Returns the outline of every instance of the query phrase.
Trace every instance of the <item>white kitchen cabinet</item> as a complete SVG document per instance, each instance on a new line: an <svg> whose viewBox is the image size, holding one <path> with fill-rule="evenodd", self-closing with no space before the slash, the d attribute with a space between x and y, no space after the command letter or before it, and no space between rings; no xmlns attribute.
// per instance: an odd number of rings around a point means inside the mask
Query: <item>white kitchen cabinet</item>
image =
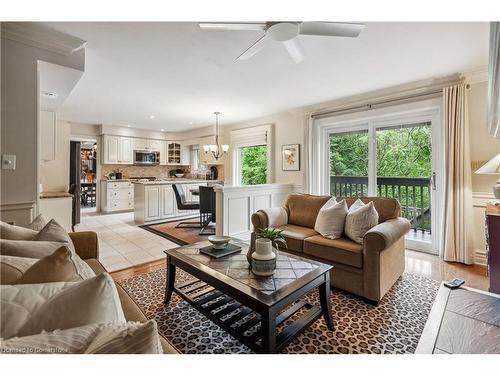
<svg viewBox="0 0 500 375"><path fill-rule="evenodd" d="M111 212L129 210L134 209L134 188L132 183L128 181L121 181L103 180L101 183L101 210L104 212Z"/></svg>
<svg viewBox="0 0 500 375"><path fill-rule="evenodd" d="M146 150L148 147L148 140L146 139L134 138L133 141L133 150Z"/></svg>
<svg viewBox="0 0 500 375"><path fill-rule="evenodd" d="M57 134L56 127L56 113L48 111L40 111L40 149L41 147L40 156L41 160L46 161L51 161L55 160L56 150L56 138Z"/></svg>
<svg viewBox="0 0 500 375"><path fill-rule="evenodd" d="M103 159L102 157L103 164L117 164L119 161L119 151L120 137L104 135L103 138Z"/></svg>
<svg viewBox="0 0 500 375"><path fill-rule="evenodd" d="M161 149L162 141L160 140L150 139L148 142L148 149L154 151L161 151Z"/></svg>
<svg viewBox="0 0 500 375"><path fill-rule="evenodd" d="M175 202L175 196L171 185L161 185L161 196L160 194L161 202L161 214L162 218L166 218L174 216L177 212Z"/></svg>
<svg viewBox="0 0 500 375"><path fill-rule="evenodd" d="M122 137L120 141L119 146L121 146L120 154L121 156L119 160L120 163L127 164L133 164L133 151L132 144L133 140L130 138L126 138Z"/></svg>
<svg viewBox="0 0 500 375"><path fill-rule="evenodd" d="M160 165L167 165L167 142L165 141L161 141L160 156Z"/></svg>
<svg viewBox="0 0 500 375"><path fill-rule="evenodd" d="M186 166L190 165L190 149L189 145L185 144L181 144L181 165L186 165Z"/></svg>
<svg viewBox="0 0 500 375"><path fill-rule="evenodd" d="M146 209L145 216L146 220L156 220L161 218L161 207L160 205L161 189L160 185L156 186L147 186L145 190L145 199L146 203L145 205Z"/></svg>

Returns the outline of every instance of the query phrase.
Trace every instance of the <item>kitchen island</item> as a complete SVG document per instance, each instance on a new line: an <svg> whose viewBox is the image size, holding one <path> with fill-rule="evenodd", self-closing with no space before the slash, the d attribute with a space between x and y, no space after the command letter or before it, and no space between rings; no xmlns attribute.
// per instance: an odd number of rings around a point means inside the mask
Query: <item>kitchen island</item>
<svg viewBox="0 0 500 375"><path fill-rule="evenodd" d="M172 187L173 183L181 185L184 191L187 201L198 201L199 197L192 194L190 189L195 189L201 186L217 183L217 181L178 179L170 180L148 181L141 181L133 182L134 186L134 219L137 224L148 224L187 218L190 217L195 217L199 214L199 210L178 210L174 192Z"/></svg>

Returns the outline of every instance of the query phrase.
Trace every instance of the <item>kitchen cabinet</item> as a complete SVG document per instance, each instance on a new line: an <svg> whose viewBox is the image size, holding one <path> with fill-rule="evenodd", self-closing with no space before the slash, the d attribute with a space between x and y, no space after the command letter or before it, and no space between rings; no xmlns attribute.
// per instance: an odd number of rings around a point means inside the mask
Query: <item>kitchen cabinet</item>
<svg viewBox="0 0 500 375"><path fill-rule="evenodd" d="M167 165L167 142L165 141L161 141L160 150L160 165Z"/></svg>
<svg viewBox="0 0 500 375"><path fill-rule="evenodd" d="M148 147L148 141L149 140L145 139L134 138L133 143L133 150L146 150Z"/></svg>
<svg viewBox="0 0 500 375"><path fill-rule="evenodd" d="M176 206L175 195L173 189L171 185L161 185L161 196L160 194L161 202L161 216L165 218L173 216L177 213Z"/></svg>
<svg viewBox="0 0 500 375"><path fill-rule="evenodd" d="M104 135L102 144L103 146L103 153L102 164L133 164L133 158L132 139L130 138L115 136Z"/></svg>
<svg viewBox="0 0 500 375"><path fill-rule="evenodd" d="M148 147L147 149L155 151L161 151L161 147L162 141L153 139L150 139L148 142Z"/></svg>
<svg viewBox="0 0 500 375"><path fill-rule="evenodd" d="M103 180L101 183L101 210L104 212L114 212L134 209L134 188L132 183L128 181L123 181Z"/></svg>
<svg viewBox="0 0 500 375"><path fill-rule="evenodd" d="M41 137L40 148L41 148L40 155L41 160L46 161L51 161L55 160L56 150L56 138L57 134L56 127L57 126L56 119L56 113L48 111L40 111L40 139Z"/></svg>
<svg viewBox="0 0 500 375"><path fill-rule="evenodd" d="M161 204L160 200L161 194L161 189L160 185L156 186L148 186L145 191L145 199L146 203L145 205L146 209L145 214L145 218L148 220L156 220L161 218Z"/></svg>
<svg viewBox="0 0 500 375"><path fill-rule="evenodd" d="M180 164L181 162L181 144L176 142L170 142L169 144L168 142L167 155L167 163L170 164Z"/></svg>

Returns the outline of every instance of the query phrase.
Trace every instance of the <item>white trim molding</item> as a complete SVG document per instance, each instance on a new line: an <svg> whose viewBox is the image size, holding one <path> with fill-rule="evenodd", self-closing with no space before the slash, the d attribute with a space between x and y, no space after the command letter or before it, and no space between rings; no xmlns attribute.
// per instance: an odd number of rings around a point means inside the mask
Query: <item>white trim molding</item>
<svg viewBox="0 0 500 375"><path fill-rule="evenodd" d="M1 26L1 37L10 40L46 50L66 56L68 56L77 51L85 47L86 41L82 39L63 33L46 26L31 22L4 22Z"/></svg>
<svg viewBox="0 0 500 375"><path fill-rule="evenodd" d="M27 202L23 203L5 204L0 205L0 217L2 221L21 226L29 224L33 219L36 206L36 202Z"/></svg>
<svg viewBox="0 0 500 375"><path fill-rule="evenodd" d="M466 83L473 84L485 82L489 81L488 80L488 69L489 68L486 67L482 68L467 72L463 73L464 78Z"/></svg>
<svg viewBox="0 0 500 375"><path fill-rule="evenodd" d="M486 204L494 199L494 195L492 193L480 192L473 192L473 211L474 219L473 238L473 242L475 257L475 264L486 265L487 263L486 248L485 225L485 216Z"/></svg>

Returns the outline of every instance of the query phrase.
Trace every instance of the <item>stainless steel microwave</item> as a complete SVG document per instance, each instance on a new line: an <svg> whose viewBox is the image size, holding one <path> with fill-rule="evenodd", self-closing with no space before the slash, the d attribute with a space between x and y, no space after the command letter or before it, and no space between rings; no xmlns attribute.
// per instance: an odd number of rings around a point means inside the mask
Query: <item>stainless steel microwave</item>
<svg viewBox="0 0 500 375"><path fill-rule="evenodd" d="M160 152L158 151L138 150L134 150L134 165L159 165L160 163Z"/></svg>

